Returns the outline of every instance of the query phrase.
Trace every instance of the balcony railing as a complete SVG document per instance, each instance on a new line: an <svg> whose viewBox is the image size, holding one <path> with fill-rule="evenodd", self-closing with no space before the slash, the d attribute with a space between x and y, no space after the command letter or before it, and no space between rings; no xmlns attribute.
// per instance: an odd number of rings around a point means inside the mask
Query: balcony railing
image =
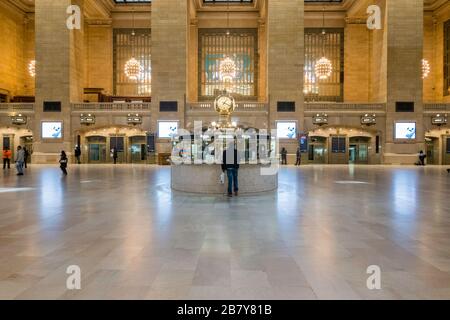
<svg viewBox="0 0 450 320"><path fill-rule="evenodd" d="M235 112L268 112L268 104L259 102L237 102ZM214 112L214 102L196 102L194 103L187 103L187 111L200 112Z"/></svg>
<svg viewBox="0 0 450 320"><path fill-rule="evenodd" d="M0 112L30 112L34 111L35 104L33 103L0 103Z"/></svg>
<svg viewBox="0 0 450 320"><path fill-rule="evenodd" d="M337 112L341 111L360 112L385 112L386 108L386 104L378 103L373 103L375 104L369 103L305 103L305 111L314 112Z"/></svg>
<svg viewBox="0 0 450 320"><path fill-rule="evenodd" d="M425 103L424 106L424 111L429 112L450 112L450 103Z"/></svg>
<svg viewBox="0 0 450 320"><path fill-rule="evenodd" d="M82 111L86 112L89 111L93 112L104 111L108 112L109 111L151 111L151 103L72 103L72 111Z"/></svg>

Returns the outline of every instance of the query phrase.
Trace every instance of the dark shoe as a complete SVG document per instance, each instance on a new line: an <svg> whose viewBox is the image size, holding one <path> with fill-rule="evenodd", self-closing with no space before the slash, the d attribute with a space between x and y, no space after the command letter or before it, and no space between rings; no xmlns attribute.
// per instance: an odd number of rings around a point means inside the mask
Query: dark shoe
<svg viewBox="0 0 450 320"><path fill-rule="evenodd" d="M228 197L232 197L233 196L231 192L230 194L229 192Z"/></svg>
<svg viewBox="0 0 450 320"><path fill-rule="evenodd" d="M238 191L236 191L235 194L235 196L238 196Z"/></svg>
<svg viewBox="0 0 450 320"><path fill-rule="evenodd" d="M447 172L450 173L450 169L447 169Z"/></svg>

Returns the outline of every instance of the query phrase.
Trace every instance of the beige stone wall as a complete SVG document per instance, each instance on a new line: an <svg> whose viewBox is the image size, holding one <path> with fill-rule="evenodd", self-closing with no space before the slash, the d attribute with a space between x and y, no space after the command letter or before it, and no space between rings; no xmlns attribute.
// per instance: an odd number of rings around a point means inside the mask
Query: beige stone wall
<svg viewBox="0 0 450 320"><path fill-rule="evenodd" d="M81 26L82 26L80 30L73 30L69 32L70 40L70 102L83 102L83 92L85 76L85 66L86 60L85 49L85 28L84 17L82 13L82 19ZM83 9L84 0L71 0L71 4L76 5Z"/></svg>
<svg viewBox="0 0 450 320"><path fill-rule="evenodd" d="M113 94L113 30L110 23L104 22L98 22L98 24L88 24L85 29L86 49L85 47L86 59L86 66L85 87L94 88L103 88L107 94Z"/></svg>
<svg viewBox="0 0 450 320"><path fill-rule="evenodd" d="M188 48L187 44L188 30L188 10L186 1L168 0L154 0L152 3L152 112L152 131L156 132L157 128L157 120L179 120L181 129L184 127L184 113L187 90L187 56ZM160 101L178 101L178 112L162 113L159 112ZM169 140L157 140L157 152L166 152L171 149Z"/></svg>
<svg viewBox="0 0 450 320"><path fill-rule="evenodd" d="M9 94L10 98L17 95L34 95L34 79L29 75L27 67L29 62L34 58L34 41L30 41L33 37L34 31L33 22L27 15L5 2L3 0L0 4L0 82L0 92Z"/></svg>
<svg viewBox="0 0 450 320"><path fill-rule="evenodd" d="M386 4L386 0L378 0L373 3L380 6L382 18L382 30L374 30L369 32L369 48L370 52L369 57L370 67L370 76L371 80L369 98L369 102L384 103L387 99L387 38L388 40L387 33L388 27L386 15L387 9Z"/></svg>
<svg viewBox="0 0 450 320"><path fill-rule="evenodd" d="M55 163L61 150L66 150L70 156L72 149L72 138L71 121L70 98L76 99L79 91L80 77L76 61L81 52L80 48L75 48L74 43L83 43L82 38L74 34L82 31L69 30L66 26L67 15L66 10L72 4L72 0L35 0L36 58L37 62L36 77L36 99L34 137L34 147L33 162L38 163ZM41 135L41 121L63 121L63 138L58 140L42 140ZM62 112L43 112L43 101L62 101Z"/></svg>
<svg viewBox="0 0 450 320"><path fill-rule="evenodd" d="M384 159L386 163L414 163L417 159L417 153L424 148L423 111L422 95L423 89L421 62L423 55L423 0L388 0L387 5L387 30L388 36L387 45L387 86L388 90L385 152ZM413 121L417 123L416 141L399 141L394 139L394 127L396 121ZM395 109L397 101L410 101L415 103L415 113L397 113Z"/></svg>
<svg viewBox="0 0 450 320"><path fill-rule="evenodd" d="M276 128L276 120L294 120L298 121L298 129L303 130L303 111L304 107L303 98L304 43L304 4L303 0L270 0L268 3L268 21L267 25L268 41L268 65L267 69L268 77L268 90L270 97L270 111L269 115L271 128ZM295 101L297 110L293 113L277 113L277 101ZM294 153L298 145L296 140L290 141L282 141L281 144L288 149L288 153Z"/></svg>
<svg viewBox="0 0 450 320"><path fill-rule="evenodd" d="M370 49L369 42L370 33L365 24L348 23L345 29L344 56L344 101L349 103L354 102L365 102L370 101L370 89L371 83L370 72L369 53Z"/></svg>

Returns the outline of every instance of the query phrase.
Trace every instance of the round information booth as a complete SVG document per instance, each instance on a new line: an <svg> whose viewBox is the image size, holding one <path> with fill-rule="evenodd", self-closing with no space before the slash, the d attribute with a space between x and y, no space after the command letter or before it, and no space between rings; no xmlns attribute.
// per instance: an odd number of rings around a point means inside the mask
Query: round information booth
<svg viewBox="0 0 450 320"><path fill-rule="evenodd" d="M215 103L215 109L219 114L219 119L210 123L207 127L200 127L194 128L194 135L184 129L172 138L173 147L172 151L171 186L173 190L184 192L200 194L222 194L227 192L228 178L223 176L222 165L224 154L232 148L234 161L239 164L238 176L239 194L251 194L274 191L278 188L278 167L276 138L271 136L266 130L259 130L255 128L246 128L231 120L231 116L236 106L234 98L225 92L217 97Z"/></svg>
<svg viewBox="0 0 450 320"><path fill-rule="evenodd" d="M187 165L181 164L179 165L172 165L171 170L171 186L173 190L190 193L201 194L223 194L227 192L227 182L225 176L225 184L220 183L220 176L222 172L221 166L216 164L211 165L205 164L193 165ZM270 169L267 165L257 164L244 164L240 166L238 178L239 180L239 194L243 195L274 191L278 189L278 173L265 175L265 168L268 173L272 173Z"/></svg>

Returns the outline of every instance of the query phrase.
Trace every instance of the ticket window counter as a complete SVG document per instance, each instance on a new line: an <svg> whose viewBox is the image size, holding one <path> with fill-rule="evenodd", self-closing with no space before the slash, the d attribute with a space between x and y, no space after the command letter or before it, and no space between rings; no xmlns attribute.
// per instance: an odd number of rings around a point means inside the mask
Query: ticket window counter
<svg viewBox="0 0 450 320"><path fill-rule="evenodd" d="M368 164L369 162L369 156L368 151L369 153L370 138L366 137L353 137L349 139L349 163L352 164Z"/></svg>
<svg viewBox="0 0 450 320"><path fill-rule="evenodd" d="M130 152L130 162L133 163L139 164L140 163L146 163L147 159L147 152L146 137L144 136L134 136L136 137L131 137L129 138Z"/></svg>
<svg viewBox="0 0 450 320"><path fill-rule="evenodd" d="M327 138L323 137L310 137L310 139L308 147L308 162L314 164L325 164L326 154L326 148Z"/></svg>
<svg viewBox="0 0 450 320"><path fill-rule="evenodd" d="M92 136L94 137L89 137L87 138L88 150L88 163L94 164L105 163L107 162L106 137L96 136Z"/></svg>

